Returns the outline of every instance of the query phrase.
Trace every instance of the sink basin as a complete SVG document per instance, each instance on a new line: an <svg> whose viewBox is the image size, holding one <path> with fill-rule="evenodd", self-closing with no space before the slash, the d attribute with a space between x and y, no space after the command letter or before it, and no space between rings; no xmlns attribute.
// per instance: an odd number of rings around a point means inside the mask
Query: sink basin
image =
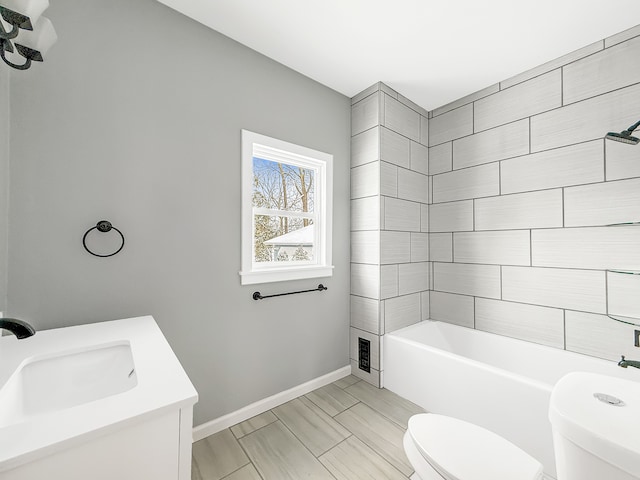
<svg viewBox="0 0 640 480"><path fill-rule="evenodd" d="M125 341L76 349L54 354L32 357L25 360L12 375L0 391L0 428L27 421L37 416L80 405L130 390L138 384L130 343Z"/></svg>

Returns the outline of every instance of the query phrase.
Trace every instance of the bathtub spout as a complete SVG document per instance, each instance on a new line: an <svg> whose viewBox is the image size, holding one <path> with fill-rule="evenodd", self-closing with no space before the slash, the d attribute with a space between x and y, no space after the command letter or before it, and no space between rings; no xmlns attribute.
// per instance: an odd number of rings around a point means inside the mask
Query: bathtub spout
<svg viewBox="0 0 640 480"><path fill-rule="evenodd" d="M628 360L626 360L624 355L620 356L622 357L620 361L618 362L618 366L625 368L629 366L633 367L638 368L640 369L640 361Z"/></svg>

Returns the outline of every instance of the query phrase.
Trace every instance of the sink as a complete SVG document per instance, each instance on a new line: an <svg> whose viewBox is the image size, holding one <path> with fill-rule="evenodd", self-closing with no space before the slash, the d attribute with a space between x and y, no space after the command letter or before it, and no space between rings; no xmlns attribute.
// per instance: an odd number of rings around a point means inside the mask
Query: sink
<svg viewBox="0 0 640 480"><path fill-rule="evenodd" d="M14 372L0 391L0 428L30 420L34 417L87 403L124 392L137 386L137 378L130 343L125 341L87 347L28 358Z"/></svg>

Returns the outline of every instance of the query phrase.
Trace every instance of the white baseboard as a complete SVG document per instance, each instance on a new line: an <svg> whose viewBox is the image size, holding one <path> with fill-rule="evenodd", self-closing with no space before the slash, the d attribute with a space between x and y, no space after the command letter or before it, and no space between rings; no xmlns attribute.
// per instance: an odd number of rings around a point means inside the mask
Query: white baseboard
<svg viewBox="0 0 640 480"><path fill-rule="evenodd" d="M258 415L316 389L329 384L351 374L351 366L349 365L304 383L287 390L253 403L238 410L217 418L193 428L193 441L195 442L215 433L219 432L229 427Z"/></svg>

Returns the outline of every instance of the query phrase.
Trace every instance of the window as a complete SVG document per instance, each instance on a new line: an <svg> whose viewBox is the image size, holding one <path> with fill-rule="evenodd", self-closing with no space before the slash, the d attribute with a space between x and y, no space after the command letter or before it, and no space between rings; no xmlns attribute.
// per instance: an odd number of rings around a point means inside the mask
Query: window
<svg viewBox="0 0 640 480"><path fill-rule="evenodd" d="M251 132L242 129L242 268L240 272L242 285L249 284L331 276L333 268L331 264L332 208L332 155Z"/></svg>

